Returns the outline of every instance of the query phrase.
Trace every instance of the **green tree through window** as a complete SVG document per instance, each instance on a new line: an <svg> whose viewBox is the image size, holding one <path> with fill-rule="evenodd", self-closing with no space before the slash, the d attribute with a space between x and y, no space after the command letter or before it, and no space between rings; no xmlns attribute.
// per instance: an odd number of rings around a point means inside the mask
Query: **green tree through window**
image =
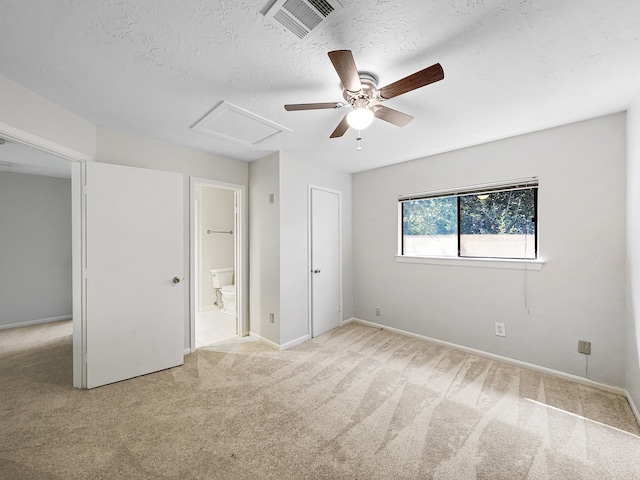
<svg viewBox="0 0 640 480"><path fill-rule="evenodd" d="M525 190L512 190L481 195L470 195L460 196L461 234L525 234L532 233L534 216L534 192L532 188Z"/></svg>
<svg viewBox="0 0 640 480"><path fill-rule="evenodd" d="M411 235L438 235L455 234L457 231L457 210L456 197L446 197L442 198L423 199L408 201L403 203L403 221L405 233Z"/></svg>
<svg viewBox="0 0 640 480"><path fill-rule="evenodd" d="M537 259L536 217L537 213L537 183L524 187L510 187L484 191L460 192L455 195L439 196L402 200L402 255L419 256L450 256L496 258Z"/></svg>

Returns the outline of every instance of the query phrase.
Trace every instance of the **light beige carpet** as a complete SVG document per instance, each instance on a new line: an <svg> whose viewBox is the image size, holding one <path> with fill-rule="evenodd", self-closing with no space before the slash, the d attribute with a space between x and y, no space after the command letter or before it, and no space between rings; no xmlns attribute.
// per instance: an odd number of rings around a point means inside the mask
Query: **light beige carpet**
<svg viewBox="0 0 640 480"><path fill-rule="evenodd" d="M72 389L71 326L66 322L0 332L0 479L405 479L640 479L640 432L627 403L623 397L358 324L341 327L289 351L277 352L257 342L226 343L188 355L184 366L89 391Z"/></svg>

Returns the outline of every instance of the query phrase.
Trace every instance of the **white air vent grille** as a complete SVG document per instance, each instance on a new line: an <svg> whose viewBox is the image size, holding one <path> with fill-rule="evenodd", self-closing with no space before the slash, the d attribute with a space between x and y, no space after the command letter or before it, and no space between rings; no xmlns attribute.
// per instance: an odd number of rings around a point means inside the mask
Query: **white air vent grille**
<svg viewBox="0 0 640 480"><path fill-rule="evenodd" d="M279 10L274 16L273 18L282 24L285 28L289 30L293 33L299 38L303 38L310 30L306 29L283 11L284 10Z"/></svg>
<svg viewBox="0 0 640 480"><path fill-rule="evenodd" d="M309 3L314 7L325 17L326 17L334 11L334 7L329 3L325 1L321 0L309 0Z"/></svg>
<svg viewBox="0 0 640 480"><path fill-rule="evenodd" d="M327 18L334 13L343 8L337 0L276 0L265 13L265 18L280 27L292 33L300 39L304 38Z"/></svg>

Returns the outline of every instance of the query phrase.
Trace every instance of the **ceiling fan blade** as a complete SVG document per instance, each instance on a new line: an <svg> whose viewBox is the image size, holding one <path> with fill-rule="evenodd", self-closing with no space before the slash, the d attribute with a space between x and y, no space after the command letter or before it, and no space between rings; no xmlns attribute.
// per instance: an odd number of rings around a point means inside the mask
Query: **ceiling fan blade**
<svg viewBox="0 0 640 480"><path fill-rule="evenodd" d="M362 85L360 81L359 75L351 50L336 50L328 53L329 56L344 88L348 91L354 93L358 92L362 90Z"/></svg>
<svg viewBox="0 0 640 480"><path fill-rule="evenodd" d="M340 102L327 102L323 103L317 103L295 104L288 104L284 106L285 110L290 111L310 110L323 109L333 109L338 108L343 106L344 104Z"/></svg>
<svg viewBox="0 0 640 480"><path fill-rule="evenodd" d="M335 138L343 136L345 134L349 127L349 125L347 121L347 114L343 118L336 128L330 136L330 138Z"/></svg>
<svg viewBox="0 0 640 480"><path fill-rule="evenodd" d="M390 108L381 105L377 105L374 109L374 116L380 119L399 127L403 127L413 120L414 117L411 116Z"/></svg>
<svg viewBox="0 0 640 480"><path fill-rule="evenodd" d="M406 77L382 88L378 91L382 99L390 99L408 92L438 81L444 79L444 72L441 65L438 63Z"/></svg>

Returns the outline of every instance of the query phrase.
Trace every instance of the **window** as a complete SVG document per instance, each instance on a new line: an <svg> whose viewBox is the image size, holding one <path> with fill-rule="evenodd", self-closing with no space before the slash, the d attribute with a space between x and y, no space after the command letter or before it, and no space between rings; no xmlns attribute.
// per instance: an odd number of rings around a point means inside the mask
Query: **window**
<svg viewBox="0 0 640 480"><path fill-rule="evenodd" d="M537 259L537 180L473 188L400 197L401 229L401 255L405 256L522 259Z"/></svg>

